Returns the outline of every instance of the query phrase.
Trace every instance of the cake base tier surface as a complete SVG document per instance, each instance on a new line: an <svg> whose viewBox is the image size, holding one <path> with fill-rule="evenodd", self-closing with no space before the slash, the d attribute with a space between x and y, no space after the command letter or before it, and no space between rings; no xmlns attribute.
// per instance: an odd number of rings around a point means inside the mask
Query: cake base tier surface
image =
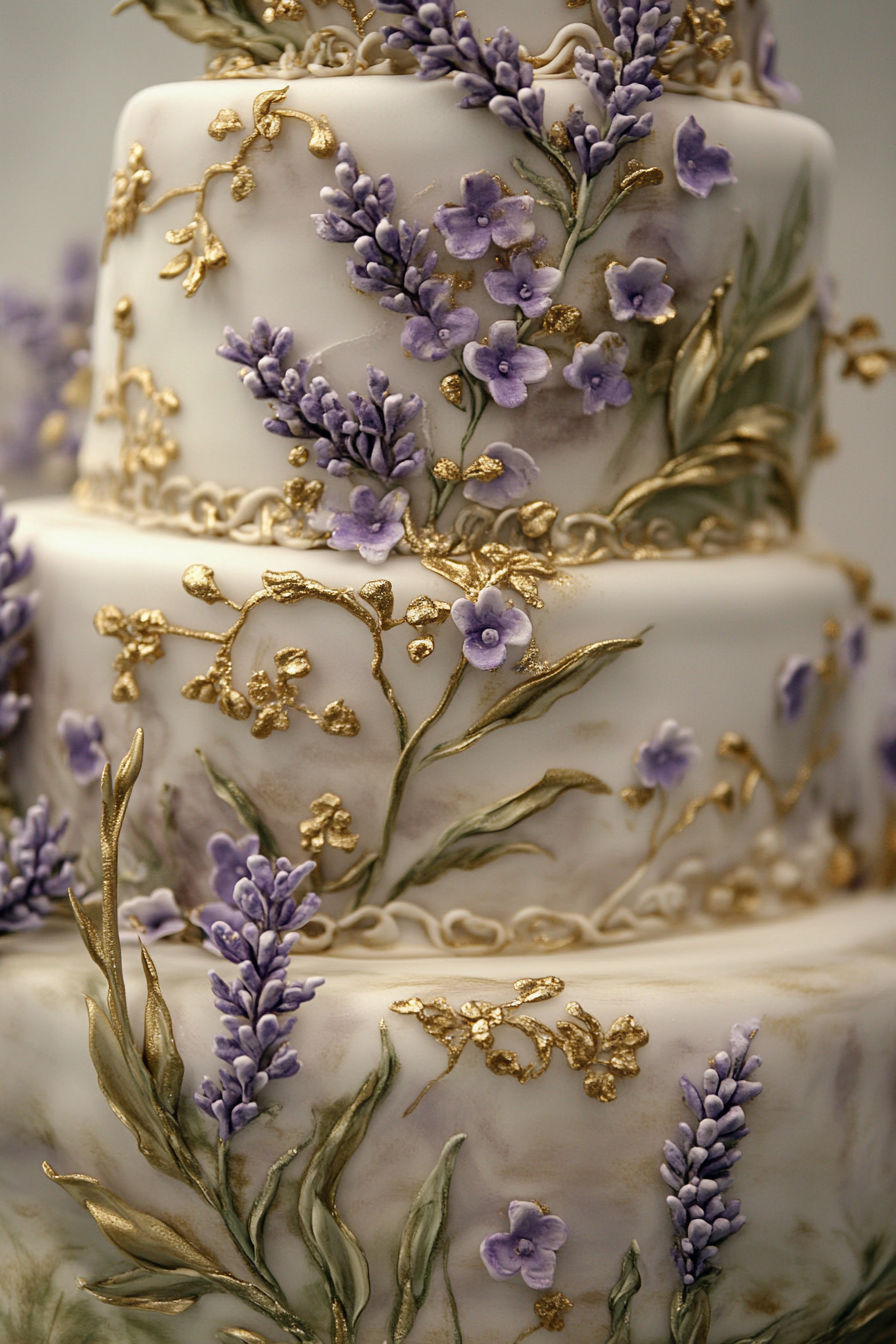
<svg viewBox="0 0 896 1344"><path fill-rule="evenodd" d="M274 833L278 853L301 854L298 826L326 794L350 812L353 853L318 847L315 883L325 903L307 942L318 949L424 947L441 953L613 942L743 914L773 914L826 891L833 850L860 837L861 823L846 835L841 818L861 812L873 782L849 730L850 679L843 642L863 617L838 567L794 551L693 562L613 563L571 571L560 583L544 584L545 610L530 610L536 644L521 671L515 649L496 673L462 665L461 636L451 619L431 624L434 652L414 663L405 648L422 634L405 623L380 630L384 671L412 742L462 669L453 702L422 737L404 792L394 788L400 754L395 709L370 671L376 641L352 605L374 615L357 596L372 573L361 559L314 550L295 571L283 550L148 533L59 503L22 506L19 536L35 542L38 607L30 723L16 758L19 795L30 801L41 791L75 813L78 844L95 853L95 786L81 787L69 775L55 725L64 709L99 716L111 759L120 759L138 725L148 736L144 779L134 803L125 869L149 883L172 885L185 906L208 899L205 842L216 829L240 833L240 822L215 794L196 751L246 793ZM644 789L632 758L667 719L691 730L698 753L672 788ZM374 572L391 585L395 621L417 597L451 604L459 589L400 556ZM575 653L610 641L595 676L571 678L517 717L503 701ZM815 680L792 723L781 716L779 677L793 659L803 658ZM230 692L242 698L241 719L222 713L211 680L225 630L244 618L230 646ZM189 569L230 601L206 603L185 592L180 578ZM339 881L366 854L383 855L370 885ZM298 672L273 708L262 703L286 658ZM252 735L269 713L280 715L276 732ZM128 700L113 704L112 689L128 677ZM105 608L107 635L101 638L92 621ZM499 817L493 809L527 795Z"/></svg>
<svg viewBox="0 0 896 1344"><path fill-rule="evenodd" d="M720 933L598 954L557 954L546 965L521 956L499 962L327 963L327 982L301 1011L295 1041L304 1064L300 1075L269 1088L279 1110L257 1120L231 1142L238 1197L257 1188L271 1160L311 1134L313 1111L356 1092L379 1058L379 1021L386 1019L400 1067L344 1173L338 1210L370 1262L371 1298L357 1330L362 1343L382 1341L395 1286L395 1261L406 1212L449 1137L462 1134L448 1205L449 1271L464 1339L509 1344L533 1323L535 1292L518 1279L493 1283L479 1258L480 1240L504 1229L508 1200L540 1200L569 1227L552 1287L570 1300L565 1339L578 1344L604 1337L607 1297L632 1238L640 1245L643 1286L632 1302L633 1342L667 1339L669 1301L678 1280L669 1258L671 1230L659 1169L663 1143L689 1115L678 1096L679 1075L700 1079L708 1057L726 1044L731 1023L761 1016L762 1095L753 1100L732 1193L741 1199L747 1226L720 1247L710 1342L754 1338L782 1317L779 1344L811 1342L893 1255L896 1166L891 1138L896 1077L896 908L890 898L868 896L738 935ZM97 1089L88 1050L83 992L102 999L100 977L72 933L48 929L5 941L0 969L0 1012L3 1022L0 1174L4 1212L3 1271L13 1304L35 1265L67 1301L77 1274L94 1281L127 1268L87 1215L40 1173L43 1159L59 1173L92 1175L132 1206L162 1218L238 1275L241 1265L215 1232L213 1215L188 1190L149 1168ZM466 1000L507 1003L514 979L548 972L565 982L561 997L528 1007L530 1015L552 1026L572 997L604 1024L627 1012L651 1034L638 1053L641 1073L618 1082L618 1098L605 1106L589 1096L558 1050L542 1076L523 1085L489 1071L474 1042L410 1115L401 1114L446 1065L444 1049L413 1017L390 1011L394 1001L443 995L456 1010ZM186 1069L186 1098L212 1064L211 1041L217 1022L205 974L214 961L201 949L157 944L153 951ZM282 1335L236 1300L211 1294L181 1316L162 1318L97 1306L90 1339L210 1342L216 1328L240 1326L278 1340ZM326 1337L328 1312L295 1229L296 1188L307 1151L286 1171L267 1231L267 1255L288 1296ZM455 1339L441 1270L437 1270L411 1339ZM125 952L132 1022L142 1015L141 975L134 948ZM518 1032L496 1026L496 1042L528 1060L531 1043ZM298 952L292 970L311 974L319 965ZM155 1335L137 1327L159 1320Z"/></svg>

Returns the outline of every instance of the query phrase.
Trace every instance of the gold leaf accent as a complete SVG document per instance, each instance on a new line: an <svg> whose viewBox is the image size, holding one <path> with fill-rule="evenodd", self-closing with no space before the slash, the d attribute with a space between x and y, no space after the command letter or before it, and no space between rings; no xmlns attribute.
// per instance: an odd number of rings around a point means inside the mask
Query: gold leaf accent
<svg viewBox="0 0 896 1344"><path fill-rule="evenodd" d="M243 124L236 110L224 108L218 112L208 127L208 135L221 143L230 132L244 129Z"/></svg>
<svg viewBox="0 0 896 1344"><path fill-rule="evenodd" d="M359 589L359 594L376 612L384 629L400 623L392 620L394 605L394 595L391 582L384 579L370 580Z"/></svg>
<svg viewBox="0 0 896 1344"><path fill-rule="evenodd" d="M134 334L133 305L126 295L119 300L114 309L113 327L118 337L115 373L105 379L102 404L96 413L97 423L118 420L122 427L119 459L124 491L131 489L140 473L145 472L158 481L164 471L179 455L179 444L169 433L166 421L180 410L179 399L172 389L158 386L151 371L144 366L127 365L127 345ZM140 393L144 404L133 410L131 390Z"/></svg>
<svg viewBox="0 0 896 1344"><path fill-rule="evenodd" d="M521 530L525 536L531 539L537 539L549 533L558 515L558 509L548 501L539 500L521 506L517 511L517 515Z"/></svg>
<svg viewBox="0 0 896 1344"><path fill-rule="evenodd" d="M463 379L459 373L451 373L442 378L439 385L440 390L444 398L452 405L460 407L463 399Z"/></svg>
<svg viewBox="0 0 896 1344"><path fill-rule="evenodd" d="M555 304L547 311L542 320L542 328L547 334L566 335L578 335L582 318L582 313L577 307L561 304Z"/></svg>
<svg viewBox="0 0 896 1344"><path fill-rule="evenodd" d="M565 152L571 148L571 144L565 123L561 121L554 121L548 131L547 138L550 144L561 152ZM566 0L570 7L577 6L587 3L587 0Z"/></svg>
<svg viewBox="0 0 896 1344"><path fill-rule="evenodd" d="M462 480L462 471L459 465L447 458L441 457L434 462L432 468L433 475L442 480L456 482Z"/></svg>
<svg viewBox="0 0 896 1344"><path fill-rule="evenodd" d="M112 238L133 228L138 214L150 214L176 198L193 197L193 213L186 225L166 232L166 240L178 246L187 245L186 249L160 270L160 278L169 279L183 275L182 286L187 297L195 296L209 272L225 267L229 260L225 246L212 230L205 212L208 188L217 176L231 174L231 198L238 203L246 199L256 187L255 176L246 161L248 153L263 139L269 148L281 132L284 119L294 119L304 122L312 130L307 148L316 158L332 157L338 143L326 116L315 117L299 110L281 106L289 91L284 87L258 94L253 103L253 127L243 138L236 153L228 161L210 164L197 183L170 189L149 204L145 198L151 176L143 164L143 151L139 145L132 146L129 162L130 174L116 173L112 201L106 214L106 251ZM221 109L210 124L207 131L214 140L223 141L230 132L243 129L238 113L230 109Z"/></svg>
<svg viewBox="0 0 896 1344"><path fill-rule="evenodd" d="M528 1015L516 1013L521 1006L557 997L565 987L563 980L553 976L515 980L516 998L501 1004L471 1000L455 1010L443 996L426 1003L417 997L392 1002L391 1011L416 1017L426 1031L445 1047L449 1060L441 1076L430 1081L404 1114L410 1114L434 1084L452 1071L471 1040L484 1054L487 1069L500 1076L512 1077L523 1084L542 1076L550 1065L554 1049L562 1053L573 1070L584 1071L583 1084L587 1095L604 1102L615 1099L617 1077L633 1077L640 1071L635 1052L649 1042L648 1032L629 1015L617 1019L605 1034L598 1021L575 1001L566 1005L567 1018L557 1022L556 1031ZM534 1061L524 1065L515 1051L495 1048L495 1031L502 1026L513 1028L527 1036L535 1052Z"/></svg>
<svg viewBox="0 0 896 1344"><path fill-rule="evenodd" d="M413 663L418 664L431 655L434 650L435 644L433 637L428 634L411 640L407 646L408 655Z"/></svg>
<svg viewBox="0 0 896 1344"><path fill-rule="evenodd" d="M301 843L303 849L315 855L319 854L326 845L344 852L351 852L355 849L359 836L348 831L352 820L350 812L343 808L341 799L337 794L325 793L311 803L312 817L300 823Z"/></svg>
<svg viewBox="0 0 896 1344"><path fill-rule="evenodd" d="M201 564L193 564L186 569L182 578L182 586L189 595L200 599L210 605L226 600L218 587L214 577L214 571L208 566Z"/></svg>
<svg viewBox="0 0 896 1344"><path fill-rule="evenodd" d="M534 1311L542 1327L551 1332L563 1331L565 1324L564 1315L573 1309L573 1303L559 1291L549 1295L545 1294L537 1299L534 1304Z"/></svg>
<svg viewBox="0 0 896 1344"><path fill-rule="evenodd" d="M463 471L463 481L476 480L486 482L491 482L499 478L503 474L504 466L500 460L486 455L481 455Z"/></svg>
<svg viewBox="0 0 896 1344"><path fill-rule="evenodd" d="M633 810L640 810L652 801L656 793L655 789L642 786L629 786L620 790L620 796L627 806Z"/></svg>
<svg viewBox="0 0 896 1344"><path fill-rule="evenodd" d="M442 624L449 616L451 608L450 604L421 594L409 604L405 614L405 621L414 628L419 628L429 624Z"/></svg>

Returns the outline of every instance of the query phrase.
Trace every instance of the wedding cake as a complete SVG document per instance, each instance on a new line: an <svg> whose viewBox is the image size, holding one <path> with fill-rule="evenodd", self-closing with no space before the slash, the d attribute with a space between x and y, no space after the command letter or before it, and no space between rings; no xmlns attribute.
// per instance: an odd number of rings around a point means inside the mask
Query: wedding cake
<svg viewBox="0 0 896 1344"><path fill-rule="evenodd" d="M6 1024L0 1121L9 1339L220 1341L514 1341L563 1328L571 1342L813 1344L890 1339L895 1320L896 938L877 764L852 723L877 606L867 570L809 544L799 526L806 478L832 445L824 424L823 365L837 346L847 371L870 381L891 362L867 319L835 331L824 248L833 153L824 131L789 111L765 0L529 3L393 0L364 15L353 0L332 3L139 0L151 15L212 50L205 79L148 89L128 103L117 130L94 327L94 401L73 498L17 505L18 532L3 532L6 584L21 582L28 542L39 605L20 595L3 637L34 635L25 677L0 703L9 721L27 715L6 753L18 795L45 799L13 826L5 864L0 998ZM35 926L71 884L73 921Z"/></svg>

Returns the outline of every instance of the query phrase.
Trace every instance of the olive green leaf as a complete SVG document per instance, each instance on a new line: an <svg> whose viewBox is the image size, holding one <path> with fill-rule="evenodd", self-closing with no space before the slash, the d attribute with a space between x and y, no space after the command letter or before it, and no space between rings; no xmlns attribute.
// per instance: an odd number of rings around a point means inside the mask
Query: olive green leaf
<svg viewBox="0 0 896 1344"><path fill-rule="evenodd" d="M80 1285L93 1296L105 1304L129 1309L145 1310L172 1315L180 1314L192 1307L202 1295L215 1291L214 1285L196 1274L151 1271L141 1267L133 1269L112 1277L89 1283L81 1280Z"/></svg>
<svg viewBox="0 0 896 1344"><path fill-rule="evenodd" d="M540 781L520 793L512 795L470 814L445 831L429 852L406 872L386 898L386 904L411 885L424 884L433 879L428 876L437 864L447 867L443 857L452 845L469 837L500 832L551 806L564 793L575 788L597 794L611 794L612 790L603 781L585 772L563 769L547 770Z"/></svg>
<svg viewBox="0 0 896 1344"><path fill-rule="evenodd" d="M697 436L715 400L718 389L718 374L724 348L722 317L725 300L734 282L734 276L730 273L723 283L714 290L710 302L678 350L669 395L668 427L675 454L679 453Z"/></svg>
<svg viewBox="0 0 896 1344"><path fill-rule="evenodd" d="M216 1332L216 1338L224 1344L231 1344L231 1340L238 1344L276 1344L269 1337L260 1335L256 1332L240 1328L226 1328Z"/></svg>
<svg viewBox="0 0 896 1344"><path fill-rule="evenodd" d="M152 1077L157 1098L172 1117L176 1117L185 1068L176 1046L170 1013L162 995L156 968L145 946L141 946L141 958L147 985L147 997L145 1005L143 1059Z"/></svg>
<svg viewBox="0 0 896 1344"><path fill-rule="evenodd" d="M257 63L276 61L285 47L285 41L277 32L273 33L254 20L248 8L238 0L120 0L112 12L117 13L139 2L151 17L165 23L175 35L194 43L224 50L238 49L249 53Z"/></svg>
<svg viewBox="0 0 896 1344"><path fill-rule="evenodd" d="M560 215L567 229L571 228L574 222L574 216L569 207L568 198L558 181L535 172L518 157L514 156L511 160L513 166L518 175L538 188L549 199L537 203L555 209Z"/></svg>
<svg viewBox="0 0 896 1344"><path fill-rule="evenodd" d="M397 1291L388 1328L388 1344L400 1344L407 1336L428 1293L434 1261L439 1249L447 1218L450 1185L457 1155L467 1135L457 1134L446 1143L435 1167L427 1178L412 1205L404 1226L397 1264Z"/></svg>
<svg viewBox="0 0 896 1344"><path fill-rule="evenodd" d="M620 1276L608 1295L608 1306L610 1314L610 1334L606 1344L631 1344L631 1301L641 1288L642 1281L638 1265L640 1249L636 1241L633 1241L623 1257Z"/></svg>
<svg viewBox="0 0 896 1344"><path fill-rule="evenodd" d="M90 1213L99 1228L114 1246L143 1268L155 1271L191 1271L203 1275L222 1275L226 1273L207 1254L194 1246L172 1227L151 1215L135 1209L101 1185L95 1178L79 1175L61 1176L45 1162L42 1167L46 1175L65 1190Z"/></svg>
<svg viewBox="0 0 896 1344"><path fill-rule="evenodd" d="M556 856L549 850L531 842L507 842L485 847L465 846L449 850L433 858L424 866L418 864L402 878L390 892L388 900L394 900L410 885L428 885L436 881L449 870L474 871L511 854L533 854L552 859Z"/></svg>
<svg viewBox="0 0 896 1344"><path fill-rule="evenodd" d="M196 753L206 771L212 788L217 797L233 808L241 823L259 839L259 848L262 855L272 861L276 860L281 852L275 837L263 819L257 807L243 790L230 778L217 769L201 749L196 748Z"/></svg>
<svg viewBox="0 0 896 1344"><path fill-rule="evenodd" d="M744 1337L736 1341L731 1341L730 1344L773 1344L779 1333L782 1324L779 1320L756 1335L749 1337Z"/></svg>
<svg viewBox="0 0 896 1344"><path fill-rule="evenodd" d="M419 768L463 751L496 729L541 718L559 699L576 692L628 650L642 646L643 634L633 638L602 641L574 650L548 669L519 683L494 703L459 739L435 747L421 762Z"/></svg>
<svg viewBox="0 0 896 1344"><path fill-rule="evenodd" d="M812 273L762 308L750 328L749 339L752 344L758 346L764 345L792 332L809 317L817 304L817 291Z"/></svg>
<svg viewBox="0 0 896 1344"><path fill-rule="evenodd" d="M702 1281L688 1288L680 1288L672 1298L670 1323L672 1344L706 1344L711 1324L711 1307L708 1287L711 1283L711 1270ZM716 1270L712 1278L717 1278L721 1272Z"/></svg>
<svg viewBox="0 0 896 1344"><path fill-rule="evenodd" d="M271 1166L260 1191L253 1204L247 1223L250 1240L257 1257L261 1262L264 1258L264 1226L267 1215L279 1190L282 1174L299 1153L307 1147L313 1137L313 1132L306 1140L281 1155Z"/></svg>
<svg viewBox="0 0 896 1344"><path fill-rule="evenodd" d="M385 1024L381 1023L381 1056L378 1066L367 1077L355 1097L337 1111L307 1166L299 1188L298 1215L301 1234L324 1281L329 1299L333 1304L337 1339L341 1329L346 1344L354 1338L354 1327L369 1298L370 1288L368 1264L360 1244L341 1219L336 1206L339 1183L348 1162L363 1140L374 1111L391 1086L398 1068L398 1062Z"/></svg>

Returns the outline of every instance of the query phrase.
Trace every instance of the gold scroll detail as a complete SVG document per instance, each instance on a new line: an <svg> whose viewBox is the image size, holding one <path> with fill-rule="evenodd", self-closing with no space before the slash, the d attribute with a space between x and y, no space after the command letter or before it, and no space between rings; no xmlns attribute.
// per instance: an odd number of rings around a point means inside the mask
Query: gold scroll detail
<svg viewBox="0 0 896 1344"><path fill-rule="evenodd" d="M115 372L104 381L102 404L96 414L96 420L101 423L114 419L122 425L122 439L120 449L120 464L123 490L128 491L141 472L145 472L157 482L171 462L177 459L179 452L178 442L168 432L167 420L180 410L179 398L171 388L159 388L151 371L145 365L128 365L127 346L135 331L131 299L125 296L117 302L112 323L118 338ZM135 414L131 409L128 394L133 387L142 393L144 403Z"/></svg>
<svg viewBox="0 0 896 1344"><path fill-rule="evenodd" d="M302 0L275 0L263 12L262 17L264 22L268 24L278 21L301 21L308 15ZM335 0L348 13L355 31L359 37L364 37L367 24L376 12L375 6L364 15L360 15L354 0ZM316 5L324 9L331 0L313 0Z"/></svg>
<svg viewBox="0 0 896 1344"><path fill-rule="evenodd" d="M142 146L132 145L128 160L131 176L116 171L113 198L106 215L106 249L116 234L133 230L138 214L151 214L177 197L193 196L193 215L184 226L166 231L166 242L182 250L158 273L162 279L182 278L182 286L187 297L195 296L209 272L225 267L229 260L225 246L212 229L204 211L208 186L217 176L230 175L230 195L238 204L256 189L255 175L246 160L250 150L262 140L269 150L281 132L284 119L297 119L312 128L308 148L318 158L331 157L337 147L337 140L325 115L318 117L296 109L279 106L287 96L288 87L261 92L253 101L253 126L243 138L236 153L227 161L210 164L198 183L169 189L153 202L146 202L145 193L152 176L145 164ZM245 129L237 113L231 109L221 109L210 123L208 133L215 140L222 141L232 132Z"/></svg>
<svg viewBox="0 0 896 1344"><path fill-rule="evenodd" d="M617 1099L617 1079L637 1076L640 1071L636 1052L649 1042L648 1032L629 1015L618 1017L606 1033L596 1019L574 1000L565 1006L569 1019L558 1020L555 1031L527 1014L516 1013L522 1006L554 998L565 990L565 983L555 976L519 979L512 984L517 997L498 1005L483 1001L469 1001L456 1010L441 995L427 1003L416 997L394 1002L390 1008L397 1013L416 1016L426 1032L439 1041L449 1054L447 1068L427 1085L404 1114L412 1112L433 1085L453 1070L467 1044L472 1041L484 1054L486 1067L496 1075L512 1077L524 1084L542 1076L550 1066L554 1049L563 1053L571 1069L584 1072L583 1085L587 1096L606 1103ZM503 1026L514 1028L528 1037L535 1051L535 1060L524 1065L515 1051L495 1048L494 1031Z"/></svg>

